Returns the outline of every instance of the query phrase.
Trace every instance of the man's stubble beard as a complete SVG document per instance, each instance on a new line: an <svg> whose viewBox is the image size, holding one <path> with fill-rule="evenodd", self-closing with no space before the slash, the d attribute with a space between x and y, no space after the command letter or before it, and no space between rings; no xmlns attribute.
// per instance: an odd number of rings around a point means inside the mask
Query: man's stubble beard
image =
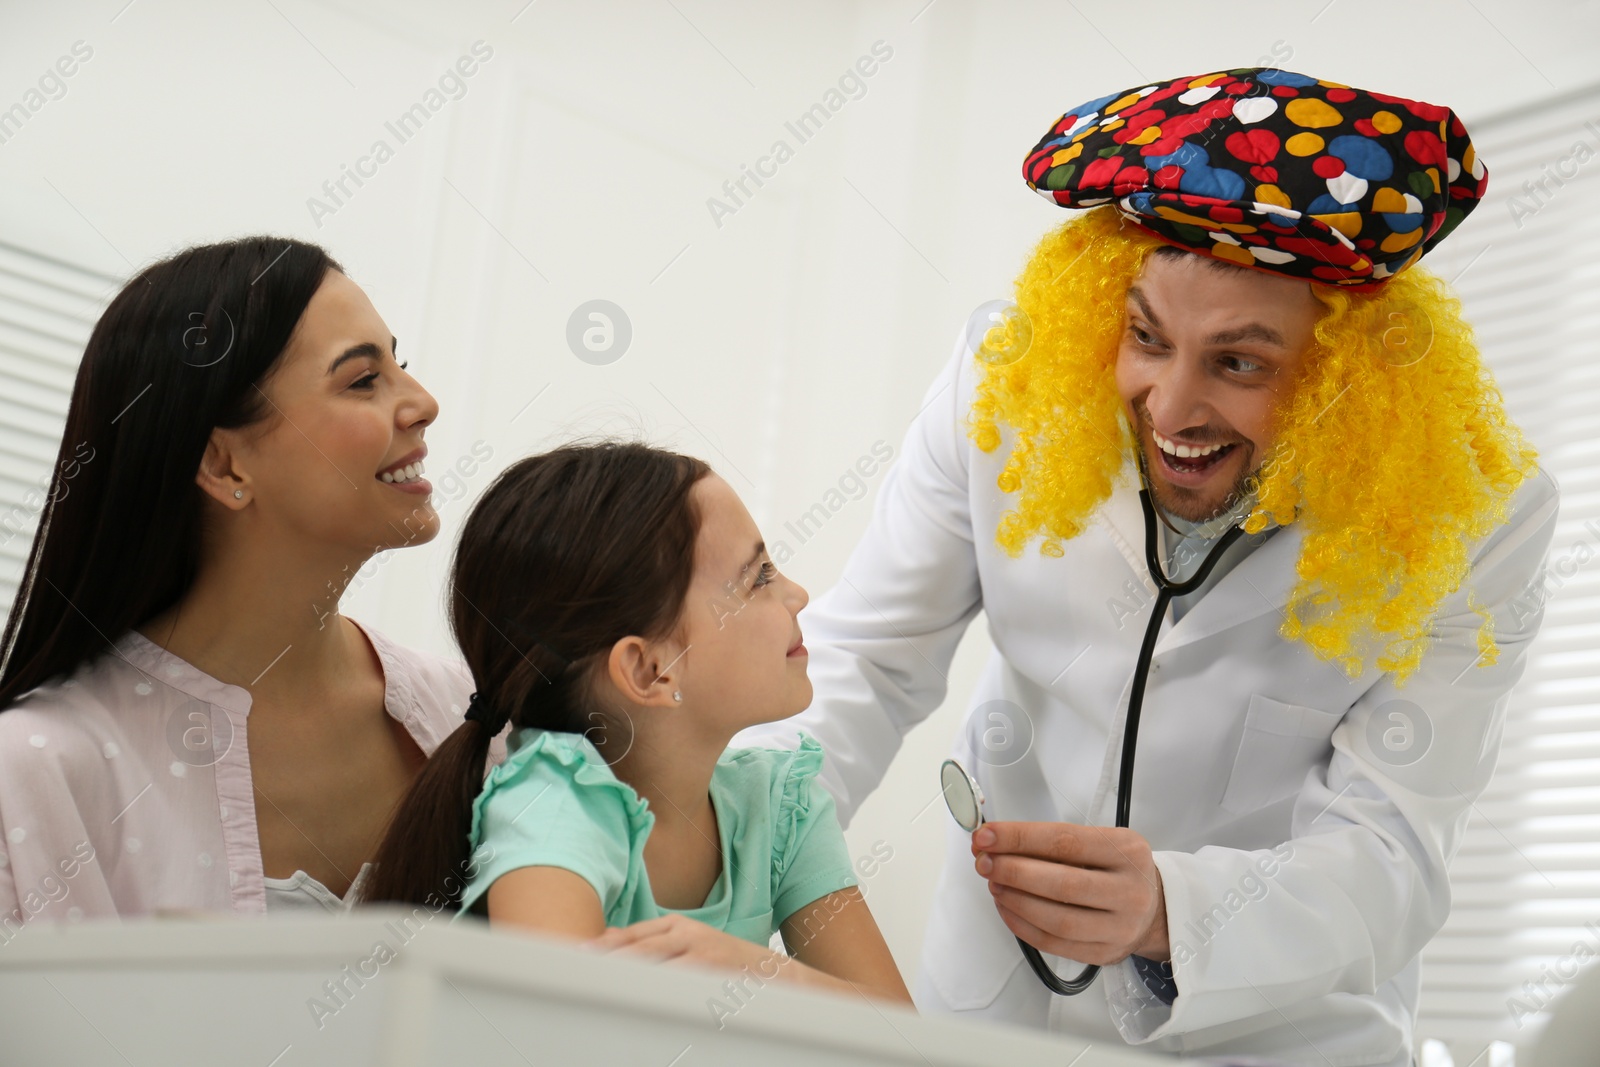
<svg viewBox="0 0 1600 1067"><path fill-rule="evenodd" d="M1254 446L1246 440L1239 445L1250 450L1240 474L1229 491L1216 506L1203 515L1193 515L1195 496L1176 492L1176 488L1167 481L1159 469L1160 460L1149 456L1145 443L1141 439L1139 446L1143 452L1154 501L1163 510L1193 523L1203 523L1223 514L1233 507L1248 494L1251 481L1260 473L1259 465L1253 466L1247 461L1254 459Z"/></svg>

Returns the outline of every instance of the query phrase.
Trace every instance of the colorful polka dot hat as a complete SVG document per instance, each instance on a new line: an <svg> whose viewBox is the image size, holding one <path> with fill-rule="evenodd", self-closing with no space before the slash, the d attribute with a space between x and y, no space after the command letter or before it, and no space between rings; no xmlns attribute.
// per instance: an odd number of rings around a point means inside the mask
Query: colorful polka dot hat
<svg viewBox="0 0 1600 1067"><path fill-rule="evenodd" d="M1125 217L1170 243L1230 262L1279 274L1367 290L1409 266L1452 231L1483 197L1488 178L1460 119L1450 109L1270 68L1243 68L1171 80L1091 100L1063 116L1026 158L1023 176L1039 194L1064 207L1086 208L1113 202Z"/></svg>

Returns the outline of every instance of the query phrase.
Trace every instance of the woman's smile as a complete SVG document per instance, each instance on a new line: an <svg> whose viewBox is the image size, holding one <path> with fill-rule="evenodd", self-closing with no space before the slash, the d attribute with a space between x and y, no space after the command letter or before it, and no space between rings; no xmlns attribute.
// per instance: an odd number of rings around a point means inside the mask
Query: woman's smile
<svg viewBox="0 0 1600 1067"><path fill-rule="evenodd" d="M427 451L425 447L414 451L380 472L376 477L385 484L407 493L426 495L431 493L432 486L422 475L424 471L423 462Z"/></svg>

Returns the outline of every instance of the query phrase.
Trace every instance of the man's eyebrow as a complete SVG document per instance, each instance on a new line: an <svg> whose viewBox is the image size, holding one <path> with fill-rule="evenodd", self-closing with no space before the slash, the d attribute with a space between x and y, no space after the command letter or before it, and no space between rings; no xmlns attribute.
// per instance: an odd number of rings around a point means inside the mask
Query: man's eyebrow
<svg viewBox="0 0 1600 1067"><path fill-rule="evenodd" d="M1217 345L1226 345L1249 341L1256 341L1284 348L1288 347L1287 342L1278 331L1259 323L1251 323L1246 325L1218 332L1207 338L1206 344Z"/></svg>
<svg viewBox="0 0 1600 1067"><path fill-rule="evenodd" d="M366 342L350 347L333 360L328 369L328 375L333 375L343 363L351 359L360 358L382 358L383 352L375 343ZM397 339L391 337L391 351L397 351Z"/></svg>
<svg viewBox="0 0 1600 1067"><path fill-rule="evenodd" d="M1127 298L1138 305L1141 312L1151 325L1159 329L1161 324L1150 308L1149 304L1137 286L1130 286L1127 292Z"/></svg>
<svg viewBox="0 0 1600 1067"><path fill-rule="evenodd" d="M1249 341L1256 341L1284 348L1289 346L1280 332L1260 323L1252 323L1218 332L1207 338L1205 343L1212 345L1226 345ZM1135 286L1130 286L1127 292L1128 299L1138 305L1140 311L1153 327L1160 329L1161 324L1152 311L1142 292Z"/></svg>

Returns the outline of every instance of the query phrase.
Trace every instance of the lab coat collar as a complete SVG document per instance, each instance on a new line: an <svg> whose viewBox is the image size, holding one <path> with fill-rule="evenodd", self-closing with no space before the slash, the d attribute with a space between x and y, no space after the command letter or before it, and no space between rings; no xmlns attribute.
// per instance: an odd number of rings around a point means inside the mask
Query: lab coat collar
<svg viewBox="0 0 1600 1067"><path fill-rule="evenodd" d="M1225 574L1175 625L1165 624L1152 653L1157 656L1255 619L1266 612L1283 612L1296 579L1296 567L1304 532L1301 522L1293 522L1278 531ZM1144 554L1144 520L1138 493L1137 469L1130 457L1112 491L1095 516L1124 557L1134 577L1153 597L1157 587L1148 572Z"/></svg>

